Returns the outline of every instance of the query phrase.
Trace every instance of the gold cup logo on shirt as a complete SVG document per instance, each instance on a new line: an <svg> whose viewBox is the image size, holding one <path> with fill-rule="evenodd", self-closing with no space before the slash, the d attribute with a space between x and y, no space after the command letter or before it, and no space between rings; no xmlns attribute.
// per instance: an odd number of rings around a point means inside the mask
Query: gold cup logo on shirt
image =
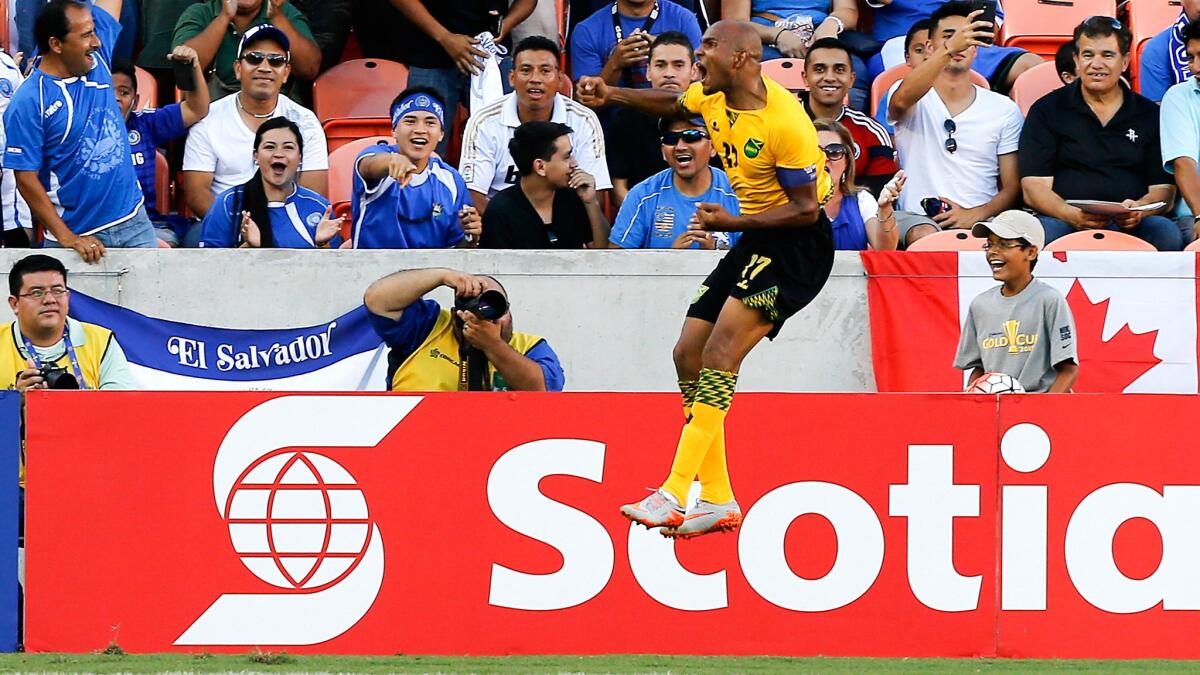
<svg viewBox="0 0 1200 675"><path fill-rule="evenodd" d="M989 337L984 340L982 345L984 349L1007 348L1008 354L1031 352L1038 341L1038 333L1020 333L1020 320L1008 320L1003 323L1003 337Z"/></svg>

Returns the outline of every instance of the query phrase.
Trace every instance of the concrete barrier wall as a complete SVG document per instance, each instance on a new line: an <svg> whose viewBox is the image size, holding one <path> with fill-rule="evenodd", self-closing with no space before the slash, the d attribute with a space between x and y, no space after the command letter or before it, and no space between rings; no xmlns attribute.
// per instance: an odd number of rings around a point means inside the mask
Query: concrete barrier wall
<svg viewBox="0 0 1200 675"><path fill-rule="evenodd" d="M723 253L694 251L598 251L540 252L440 250L389 251L185 250L157 251L111 251L98 265L86 265L72 252L48 252L65 260L75 289L153 317L230 328L274 328L310 325L332 318L361 303L362 292L371 281L399 269L444 266L498 277L510 292L516 329L545 336L563 360L569 391L668 391L676 387L671 355L689 300ZM873 392L865 275L857 252L839 252L830 281L816 302L788 323L777 340L754 351L743 366L740 391ZM0 249L0 268L5 270L29 251ZM432 297L446 304L452 295L444 288Z"/></svg>

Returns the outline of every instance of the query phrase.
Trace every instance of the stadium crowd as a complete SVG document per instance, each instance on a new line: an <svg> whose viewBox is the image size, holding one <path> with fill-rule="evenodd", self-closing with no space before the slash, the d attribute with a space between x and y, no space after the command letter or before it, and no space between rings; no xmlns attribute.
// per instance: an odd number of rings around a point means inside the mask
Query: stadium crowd
<svg viewBox="0 0 1200 675"><path fill-rule="evenodd" d="M1126 16L1094 16L1062 29L1053 60L1003 41L1004 8L996 3L929 0L559 0L91 0L8 0L7 53L0 55L3 158L0 204L5 246L66 247L93 263L113 247L444 248L729 248L738 233L708 232L693 225L698 204L717 203L736 215L739 203L722 167L762 152L763 147L714 148L703 120L660 120L630 109L589 108L571 94L580 77L596 76L612 86L680 91L703 77L696 58L704 29L719 18L751 21L760 39L765 71L797 94L815 123L837 196L824 205L838 249L902 249L942 230L965 230L1008 210L1024 208L1040 219L1048 242L1079 231L1112 229L1166 250L1179 250L1198 238L1193 215L1200 206L1200 88L1200 0L1183 0L1178 18L1151 39L1136 44ZM314 88L343 86L337 66L362 63L398 62L407 81L376 75L368 83L392 102L363 123L365 144L326 134L333 118L314 106Z"/></svg>

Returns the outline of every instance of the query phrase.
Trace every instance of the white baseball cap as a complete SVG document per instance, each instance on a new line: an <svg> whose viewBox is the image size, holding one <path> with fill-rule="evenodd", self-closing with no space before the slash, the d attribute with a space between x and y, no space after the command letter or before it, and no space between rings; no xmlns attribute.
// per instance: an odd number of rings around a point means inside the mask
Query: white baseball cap
<svg viewBox="0 0 1200 675"><path fill-rule="evenodd" d="M972 235L985 239L990 232L1003 239L1023 239L1040 250L1045 246L1045 236L1043 227L1036 217L1022 210L1008 210L997 215L990 221L982 221L975 224L972 229Z"/></svg>

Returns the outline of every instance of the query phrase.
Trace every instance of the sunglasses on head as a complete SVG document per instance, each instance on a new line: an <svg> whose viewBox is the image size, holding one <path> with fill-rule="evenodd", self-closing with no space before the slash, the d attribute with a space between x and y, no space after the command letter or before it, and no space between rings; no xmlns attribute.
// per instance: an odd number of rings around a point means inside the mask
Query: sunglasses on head
<svg viewBox="0 0 1200 675"><path fill-rule="evenodd" d="M841 143L832 143L820 148L828 159L836 161L844 158L847 153L847 149L845 145Z"/></svg>
<svg viewBox="0 0 1200 675"><path fill-rule="evenodd" d="M252 51L244 54L239 58L252 67L259 66L265 59L273 68L279 68L288 63L288 57L283 55L275 54L267 54L257 51Z"/></svg>
<svg viewBox="0 0 1200 675"><path fill-rule="evenodd" d="M664 132L661 138L661 144L671 146L676 145L681 139L686 143L694 143L709 138L707 132L697 129L689 129L681 131Z"/></svg>
<svg viewBox="0 0 1200 675"><path fill-rule="evenodd" d="M956 123L951 119L946 119L944 123L944 128L948 136L944 144L944 146L947 152L953 154L957 149L957 141L953 138L953 134L956 133L957 129Z"/></svg>

